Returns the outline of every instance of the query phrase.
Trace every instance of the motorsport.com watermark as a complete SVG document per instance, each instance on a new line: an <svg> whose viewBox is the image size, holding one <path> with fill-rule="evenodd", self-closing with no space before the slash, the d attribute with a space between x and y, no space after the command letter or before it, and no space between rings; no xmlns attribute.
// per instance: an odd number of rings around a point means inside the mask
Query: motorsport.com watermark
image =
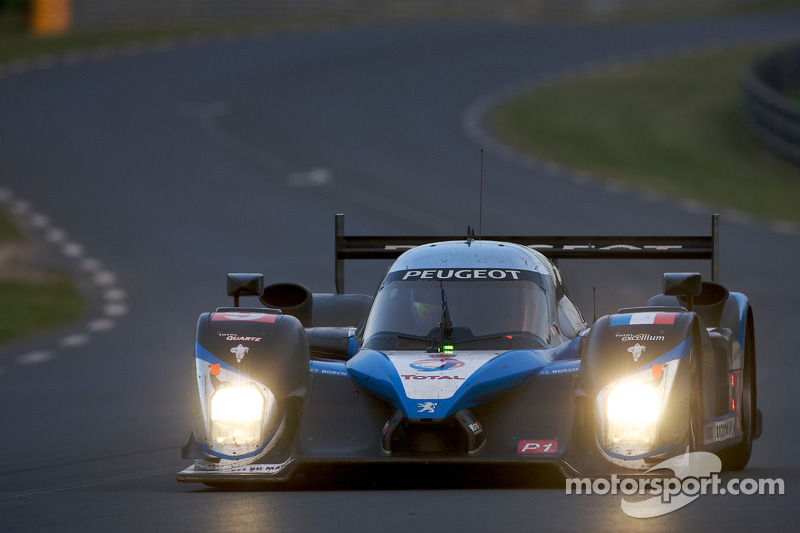
<svg viewBox="0 0 800 533"><path fill-rule="evenodd" d="M649 518L663 515L679 509L690 503L702 495L784 495L784 480L779 478L775 479L731 479L724 482L718 475L721 470L721 461L716 455L706 452L691 452L667 460L647 470L645 474L660 470L670 469L676 474L672 477L646 478L619 478L615 473L609 478L590 479L586 478L567 479L566 484L566 494L581 494L637 496L641 499L631 501L623 498L620 506L625 514L637 518Z"/></svg>

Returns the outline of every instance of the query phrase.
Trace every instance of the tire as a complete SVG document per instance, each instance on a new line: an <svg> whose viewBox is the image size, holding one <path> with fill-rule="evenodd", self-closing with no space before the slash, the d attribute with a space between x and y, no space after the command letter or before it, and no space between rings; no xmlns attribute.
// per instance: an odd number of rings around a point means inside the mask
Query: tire
<svg viewBox="0 0 800 533"><path fill-rule="evenodd" d="M702 451L704 446L704 392L703 369L703 359L702 350L695 344L691 353L690 381L691 385L690 390L689 406L690 410L689 431L689 451L692 452Z"/></svg>
<svg viewBox="0 0 800 533"><path fill-rule="evenodd" d="M752 316L748 314L748 320L744 351L744 365L742 375L742 398L741 402L742 424L742 432L743 438L741 442L723 451L718 454L722 462L723 470L734 471L742 470L748 464L752 450L752 445L756 420L756 375L754 337Z"/></svg>

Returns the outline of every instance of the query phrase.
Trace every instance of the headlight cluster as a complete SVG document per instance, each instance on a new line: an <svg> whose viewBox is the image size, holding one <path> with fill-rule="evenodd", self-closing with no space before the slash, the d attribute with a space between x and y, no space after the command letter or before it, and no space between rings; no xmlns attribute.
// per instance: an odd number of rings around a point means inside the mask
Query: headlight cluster
<svg viewBox="0 0 800 533"><path fill-rule="evenodd" d="M657 435L657 426L661 405L659 392L651 384L621 381L615 384L606 398L606 446L643 445L647 446L655 442Z"/></svg>
<svg viewBox="0 0 800 533"><path fill-rule="evenodd" d="M210 399L209 412L211 445L230 445L253 446L262 442L264 438L265 422L276 409L275 397L266 389L266 395L253 383L242 386L224 386L215 390Z"/></svg>

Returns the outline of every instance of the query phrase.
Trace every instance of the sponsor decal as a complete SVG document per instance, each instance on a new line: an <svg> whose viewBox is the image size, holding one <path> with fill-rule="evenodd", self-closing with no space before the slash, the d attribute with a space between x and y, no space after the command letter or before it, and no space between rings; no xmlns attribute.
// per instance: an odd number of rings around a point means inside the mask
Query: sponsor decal
<svg viewBox="0 0 800 533"><path fill-rule="evenodd" d="M547 375L574 373L578 371L580 367L580 361L557 361L552 363L538 373L540 376Z"/></svg>
<svg viewBox="0 0 800 533"><path fill-rule="evenodd" d="M274 314L260 313L244 313L233 312L229 313L213 313L211 319L213 321L247 321L252 322L275 323L277 319L278 315Z"/></svg>
<svg viewBox="0 0 800 533"><path fill-rule="evenodd" d="M522 454L544 454L555 453L557 448L557 441L553 440L524 440L519 442L518 446L517 453Z"/></svg>
<svg viewBox="0 0 800 533"><path fill-rule="evenodd" d="M578 371L578 367L576 366L574 367L562 368L546 369L540 372L539 375L550 375L561 374L574 373Z"/></svg>
<svg viewBox="0 0 800 533"><path fill-rule="evenodd" d="M345 377L349 375L344 364L340 364L324 361L310 361L309 368L309 372L315 374L320 374L324 375Z"/></svg>
<svg viewBox="0 0 800 533"><path fill-rule="evenodd" d="M417 413L434 413L437 406L438 406L438 402L422 402L417 404Z"/></svg>
<svg viewBox="0 0 800 533"><path fill-rule="evenodd" d="M638 342L633 346L630 347L626 350L630 353L632 353L634 362L638 361L642 354L646 350L646 346L641 346Z"/></svg>
<svg viewBox="0 0 800 533"><path fill-rule="evenodd" d="M221 369L221 365L219 364L211 364L210 367L210 374L215 376L220 374Z"/></svg>
<svg viewBox="0 0 800 533"><path fill-rule="evenodd" d="M634 313L619 315L615 315L611 317L611 326L638 325L672 325L675 323L676 313L656 312L645 312L643 313Z"/></svg>
<svg viewBox="0 0 800 533"><path fill-rule="evenodd" d="M705 426L705 443L713 443L729 439L735 436L734 430L735 426L735 417L730 417L721 421L715 421L712 423Z"/></svg>
<svg viewBox="0 0 800 533"><path fill-rule="evenodd" d="M226 469L222 469L218 471L220 474L237 473L274 473L279 471L286 467L292 460L292 457L280 464L256 464Z"/></svg>
<svg viewBox="0 0 800 533"><path fill-rule="evenodd" d="M465 378L457 376L441 375L426 375L406 374L402 374L401 377L405 380L412 380L410 379L419 380L465 380Z"/></svg>
<svg viewBox="0 0 800 533"><path fill-rule="evenodd" d="M632 333L616 333L615 336L619 339L624 342L635 341L665 341L665 335L653 335L641 333L636 334Z"/></svg>
<svg viewBox="0 0 800 533"><path fill-rule="evenodd" d="M313 373L338 376L347 376L349 375L346 371L333 370L325 368L310 367L309 372Z"/></svg>
<svg viewBox="0 0 800 533"><path fill-rule="evenodd" d="M245 337L233 335L228 335L226 338L227 341L233 341L256 342L261 342L262 338L260 337Z"/></svg>
<svg viewBox="0 0 800 533"><path fill-rule="evenodd" d="M427 269L425 270L406 270L402 277L401 280L444 280L455 279L459 280L470 279L486 279L503 280L510 279L515 280L520 279L520 270L502 269Z"/></svg>
<svg viewBox="0 0 800 533"><path fill-rule="evenodd" d="M436 358L432 359L425 359L416 361L410 364L410 367L416 370L427 371L441 371L450 370L464 366L464 362L450 358Z"/></svg>
<svg viewBox="0 0 800 533"><path fill-rule="evenodd" d="M235 354L237 362L241 362L245 354L249 352L249 348L239 344L238 346L231 349L230 352Z"/></svg>
<svg viewBox="0 0 800 533"><path fill-rule="evenodd" d="M460 387L464 386L472 375L487 362L499 355L495 351L466 351L457 355L443 354L429 354L421 351L416 353L397 353L391 352L387 354L397 374L395 375L402 385L402 391L409 400L424 401L433 399L442 400L452 397Z"/></svg>
<svg viewBox="0 0 800 533"><path fill-rule="evenodd" d="M462 282L475 280L480 281L531 281L541 286L543 273L535 270L522 270L503 268L432 268L434 269L402 270L389 272L384 279L383 284L399 281L433 281Z"/></svg>
<svg viewBox="0 0 800 533"><path fill-rule="evenodd" d="M481 433L483 431L482 427L480 423L476 421L477 422L468 425L473 434L473 435L477 435Z"/></svg>

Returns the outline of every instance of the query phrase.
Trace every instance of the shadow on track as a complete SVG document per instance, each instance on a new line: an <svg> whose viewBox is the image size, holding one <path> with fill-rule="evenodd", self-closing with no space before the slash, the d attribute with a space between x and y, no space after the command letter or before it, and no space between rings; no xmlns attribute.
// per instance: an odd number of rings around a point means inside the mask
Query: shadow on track
<svg viewBox="0 0 800 533"><path fill-rule="evenodd" d="M523 488L564 489L565 481L561 473L553 467L541 466L477 466L461 465L457 467L442 465L384 465L380 466L351 466L328 469L300 470L289 482L257 483L228 483L205 487L199 491L239 492L244 491L333 491L386 490L442 490L465 489L518 489Z"/></svg>

